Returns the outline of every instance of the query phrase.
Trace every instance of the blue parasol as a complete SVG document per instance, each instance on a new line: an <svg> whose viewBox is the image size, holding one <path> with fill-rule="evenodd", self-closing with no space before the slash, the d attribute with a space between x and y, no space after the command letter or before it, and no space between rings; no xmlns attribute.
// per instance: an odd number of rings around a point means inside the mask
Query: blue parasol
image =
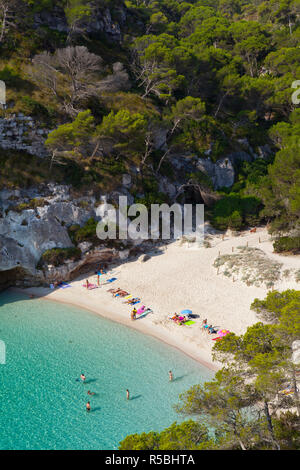
<svg viewBox="0 0 300 470"><path fill-rule="evenodd" d="M184 314L190 314L193 312L191 310L187 309L183 310L179 313Z"/></svg>

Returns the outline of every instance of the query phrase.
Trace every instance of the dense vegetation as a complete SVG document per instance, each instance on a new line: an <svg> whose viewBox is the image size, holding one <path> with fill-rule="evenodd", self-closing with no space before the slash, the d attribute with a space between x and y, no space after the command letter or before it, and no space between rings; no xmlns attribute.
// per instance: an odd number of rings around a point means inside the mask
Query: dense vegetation
<svg viewBox="0 0 300 470"><path fill-rule="evenodd" d="M163 175L174 178L173 155L208 157L214 162L232 152L244 150L260 154L261 147L267 144L271 150L270 156L250 162L236 162L236 182L232 188L219 191L216 204L208 213L214 225L221 229L229 227L236 229L268 221L272 231L285 232L298 227L300 210L300 156L299 147L300 125L299 94L296 81L300 78L299 19L299 0L202 0L196 1L152 0L92 0L0 0L0 79L6 81L8 108L5 113L20 112L34 116L40 123L55 130L48 135L49 160L48 172L43 164L23 181L18 167L9 172L13 165L1 157L1 172L10 186L42 182L50 178L70 183L80 188L113 189L121 183L121 175L135 168L132 194L149 203L169 199L146 183ZM110 12L113 24L121 24L122 44L109 40L108 34L93 34L88 27L95 15L106 15L106 7ZM204 191L212 192L211 182L198 171L193 177ZM153 143L159 130L166 133L166 146L158 146ZM53 11L66 27L58 29L50 22ZM50 23L40 21L39 12L48 13ZM186 184L195 183L187 176ZM34 160L28 156L28 166ZM10 153L7 160L16 158Z"/></svg>
<svg viewBox="0 0 300 470"><path fill-rule="evenodd" d="M195 416L197 421L189 421L174 425L162 432L127 436L120 444L120 449L214 449L271 450L300 448L300 425L299 420L300 408L299 391L297 391L296 382L299 372L292 360L292 343L300 336L300 291L289 290L284 292L270 292L265 300L256 299L251 306L265 323L260 322L248 328L245 334L240 336L230 333L214 345L214 357L223 363L223 368L215 374L215 379L202 385L196 385L181 396L176 410L184 416Z"/></svg>
<svg viewBox="0 0 300 470"><path fill-rule="evenodd" d="M280 238L274 242L273 247L274 245L274 251L277 253L282 253L286 252L288 253L299 254L300 252L300 237L289 237L285 236Z"/></svg>
<svg viewBox="0 0 300 470"><path fill-rule="evenodd" d="M75 247L71 247L67 248L56 248L50 249L45 251L41 257L36 267L40 269L45 265L49 265L58 266L63 264L67 260L71 260L75 261L81 258L81 252L79 248Z"/></svg>

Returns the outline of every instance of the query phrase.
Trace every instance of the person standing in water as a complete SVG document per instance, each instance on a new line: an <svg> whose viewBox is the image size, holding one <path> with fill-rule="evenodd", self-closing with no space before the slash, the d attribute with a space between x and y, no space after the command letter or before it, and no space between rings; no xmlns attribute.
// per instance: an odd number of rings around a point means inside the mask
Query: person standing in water
<svg viewBox="0 0 300 470"><path fill-rule="evenodd" d="M173 381L173 374L171 370L169 372L169 381Z"/></svg>
<svg viewBox="0 0 300 470"><path fill-rule="evenodd" d="M127 400L130 400L130 394L128 388L126 391Z"/></svg>
<svg viewBox="0 0 300 470"><path fill-rule="evenodd" d="M86 378L84 374L82 373L81 373L80 378L83 382L87 379Z"/></svg>
<svg viewBox="0 0 300 470"><path fill-rule="evenodd" d="M88 401L86 405L86 410L88 413L91 409L90 402Z"/></svg>

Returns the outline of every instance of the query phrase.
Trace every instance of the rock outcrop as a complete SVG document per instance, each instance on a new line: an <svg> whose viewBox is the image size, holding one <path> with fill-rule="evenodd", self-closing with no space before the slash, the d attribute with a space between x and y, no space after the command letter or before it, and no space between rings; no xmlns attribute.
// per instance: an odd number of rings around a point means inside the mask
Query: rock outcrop
<svg viewBox="0 0 300 470"><path fill-rule="evenodd" d="M66 260L64 264L60 266L45 265L41 270L37 266L42 254L47 250L54 248L68 248L74 246L70 238L68 228L74 224L82 226L91 218L98 221L106 218L103 209L107 200L116 200L118 196L126 194L126 188L121 191L116 191L110 194L104 194L101 198L102 203L99 207L99 201L91 194L73 199L69 186L64 185L48 184L38 190L37 188L25 190L0 190L0 204L1 208L0 227L0 289L15 285L38 285L61 279L69 280L101 263L116 260L122 261L128 257L133 249L134 253L142 252L141 241L134 242L117 240L99 241L99 243L82 242L78 246L82 254L79 260ZM129 195L129 205L133 202L133 196ZM34 200L34 208L30 207Z"/></svg>
<svg viewBox="0 0 300 470"><path fill-rule="evenodd" d="M9 149L28 152L27 153L41 157L45 157L49 153L45 147L44 143L50 130L38 126L32 117L20 113L17 115L11 115L6 118L0 118L0 147L4 149Z"/></svg>
<svg viewBox="0 0 300 470"><path fill-rule="evenodd" d="M125 7L120 7L117 11L117 20L113 20L110 8L104 8L99 1L99 6L95 8L91 16L81 21L80 26L87 34L97 34L102 33L109 39L116 42L121 42L122 38L121 25L125 24L126 18L126 12ZM69 33L70 29L63 9L57 6L50 11L43 10L43 11L35 13L34 20L34 28L46 27L60 32Z"/></svg>

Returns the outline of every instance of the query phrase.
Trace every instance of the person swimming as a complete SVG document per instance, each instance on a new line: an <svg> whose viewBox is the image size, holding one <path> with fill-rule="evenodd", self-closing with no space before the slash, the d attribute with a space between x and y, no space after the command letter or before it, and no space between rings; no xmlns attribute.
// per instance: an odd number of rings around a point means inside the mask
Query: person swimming
<svg viewBox="0 0 300 470"><path fill-rule="evenodd" d="M89 389L87 393L89 395L95 395L95 392L91 392Z"/></svg>

